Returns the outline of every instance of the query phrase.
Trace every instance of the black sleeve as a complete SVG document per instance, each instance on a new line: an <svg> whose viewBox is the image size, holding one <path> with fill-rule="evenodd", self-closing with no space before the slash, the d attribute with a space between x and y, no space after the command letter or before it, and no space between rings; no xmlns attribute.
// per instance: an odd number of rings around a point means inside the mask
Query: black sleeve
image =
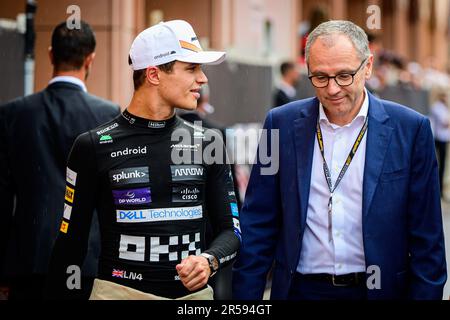
<svg viewBox="0 0 450 320"><path fill-rule="evenodd" d="M12 179L11 168L8 158L7 136L6 123L6 105L1 107L0 108L0 283L3 282L4 273L4 269L6 261L6 249L8 245L9 237L13 215L15 191Z"/></svg>
<svg viewBox="0 0 450 320"><path fill-rule="evenodd" d="M95 150L89 133L81 134L76 140L69 155L67 168L66 191L65 198L64 215L60 227L60 231L54 246L49 268L49 274L46 292L47 298L53 299L63 299L76 297L80 292L75 288L69 289L66 282L75 272L69 272L71 266L76 266L80 270L86 255L90 228L93 214L96 204L97 181L96 160Z"/></svg>
<svg viewBox="0 0 450 320"><path fill-rule="evenodd" d="M210 253L218 259L220 268L229 264L236 256L240 245L241 233L239 223L239 211L236 199L230 167L227 163L227 156L221 135L210 129L205 131L213 136L212 141L216 146L220 146L222 154L218 154L212 153L216 162L209 165L207 177L206 192L206 208L210 218L214 234L214 238L210 246L205 252Z"/></svg>

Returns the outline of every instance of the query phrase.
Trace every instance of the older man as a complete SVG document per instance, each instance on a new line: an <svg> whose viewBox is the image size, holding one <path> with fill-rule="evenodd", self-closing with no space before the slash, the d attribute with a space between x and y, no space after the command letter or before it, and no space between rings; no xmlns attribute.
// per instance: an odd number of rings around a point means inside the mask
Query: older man
<svg viewBox="0 0 450 320"><path fill-rule="evenodd" d="M280 141L279 170L275 175L263 175L261 160L254 165L241 216L242 246L233 277L234 297L241 299L261 299L264 290L266 275L275 260L271 299L441 299L446 277L446 268L437 165L429 121L423 116L401 105L375 98L364 87L371 74L373 62L366 35L362 29L349 21L329 21L318 26L309 36L306 49L306 56L311 82L315 88L317 97L292 103L269 112L264 127L269 130L279 130Z"/></svg>

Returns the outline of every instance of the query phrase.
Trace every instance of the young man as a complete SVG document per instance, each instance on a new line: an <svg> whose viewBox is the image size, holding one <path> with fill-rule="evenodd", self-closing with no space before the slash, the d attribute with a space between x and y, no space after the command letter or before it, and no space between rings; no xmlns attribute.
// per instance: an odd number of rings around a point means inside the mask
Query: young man
<svg viewBox="0 0 450 320"><path fill-rule="evenodd" d="M99 277L95 281L90 299L212 299L212 290L207 284L209 277L234 259L240 244L240 234L236 201L229 166L225 164L224 148L219 135L188 123L175 116L175 107L190 110L196 109L200 87L208 82L200 64L220 63L226 56L221 52L204 52L191 26L186 21L176 20L158 24L145 30L136 37L130 50L130 62L134 72L135 93L130 104L120 117L111 122L80 136L74 144L68 163L68 171L71 175L67 185L65 213L50 268L55 276L49 284L49 296L57 298L71 295L66 285L68 267L80 265L83 261L92 210L97 207L102 238L102 247L99 268ZM207 249L204 234L206 217L210 218L216 236ZM216 154L208 155L206 151L214 142L220 146Z"/></svg>
<svg viewBox="0 0 450 320"><path fill-rule="evenodd" d="M80 29L69 29L64 21L54 28L49 51L49 57L53 67L53 77L46 88L41 92L14 100L0 107L0 189L0 269L4 268L0 276L10 290L9 299L42 299L47 271L53 245L58 233L58 228L63 215L66 172L65 168L70 149L77 136L116 117L120 112L119 107L110 102L88 94L85 83L91 69L95 55L96 40L94 32L88 24L81 20ZM94 280L96 269L99 243L98 226L94 225L86 266L85 274Z"/></svg>

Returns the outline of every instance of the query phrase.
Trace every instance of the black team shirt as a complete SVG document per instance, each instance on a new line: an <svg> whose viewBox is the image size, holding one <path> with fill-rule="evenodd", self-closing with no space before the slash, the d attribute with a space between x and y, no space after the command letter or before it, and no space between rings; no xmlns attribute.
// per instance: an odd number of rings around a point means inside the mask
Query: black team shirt
<svg viewBox="0 0 450 320"><path fill-rule="evenodd" d="M68 162L64 215L51 260L47 292L50 298L70 298L72 290L67 288L66 281L70 275L67 271L70 266L81 266L86 254L87 243L93 212L97 210L101 234L101 249L98 278L164 297L175 298L192 293L185 288L179 279L175 267L185 257L206 252L216 256L221 267L232 262L237 253L241 238L238 211L229 165L225 161L226 155L220 134L192 125L176 116L164 121L150 121L125 112L110 122L79 136L72 147ZM206 248L205 227L208 220L211 224L215 239Z"/></svg>

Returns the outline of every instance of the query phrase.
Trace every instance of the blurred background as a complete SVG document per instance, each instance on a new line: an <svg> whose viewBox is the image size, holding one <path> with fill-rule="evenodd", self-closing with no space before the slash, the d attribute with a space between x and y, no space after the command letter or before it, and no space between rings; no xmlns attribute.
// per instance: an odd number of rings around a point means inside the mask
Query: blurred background
<svg viewBox="0 0 450 320"><path fill-rule="evenodd" d="M273 99L274 91L281 83L280 65L288 60L294 64L298 78L294 83L296 99L313 96L314 92L307 78L307 69L304 61L303 50L309 32L320 23L332 19L352 20L368 33L372 52L376 60L374 73L367 86L375 95L404 104L429 117L433 105L443 93L447 98L450 91L450 0L201 0L14 0L1 0L0 5L0 104L17 97L44 89L53 75L48 56L51 33L56 24L67 19L75 13L73 4L79 9L79 16L93 27L97 38L96 58L87 85L89 92L117 103L125 109L133 94L132 73L127 61L129 48L134 38L140 31L163 20L184 19L192 24L204 49L225 50L228 58L222 65L203 68L209 79L207 118L227 128L243 130L260 128L266 113L274 104ZM450 232L449 206L450 170L446 170L443 198L446 232ZM249 167L237 166L237 178L241 186L241 197L244 197ZM448 110L448 100L443 100ZM450 244L447 237L447 249Z"/></svg>
<svg viewBox="0 0 450 320"><path fill-rule="evenodd" d="M45 88L52 74L47 52L50 42L51 32L55 25L71 16L70 6L78 5L81 18L93 26L97 37L97 54L92 73L87 83L90 92L118 103L124 108L130 100L132 93L131 71L127 63L128 50L134 37L145 28L163 20L184 19L192 24L204 48L209 48L228 51L227 62L217 67L205 68L210 80L210 102L216 109L210 117L226 125L262 121L267 111L272 105L272 93L279 79L279 66L282 61L290 60L297 64L300 74L298 83L297 99L313 95L312 87L304 77L306 73L302 56L303 48L308 32L321 22L331 19L350 19L366 30L370 36L373 51L377 58L377 68L369 87L381 96L402 102L427 114L431 102L434 86L449 87L449 0L220 0L37 0L34 24L36 35L35 49L34 92ZM23 89L26 0L18 1L0 0L0 68L1 72L0 103L24 94Z"/></svg>

